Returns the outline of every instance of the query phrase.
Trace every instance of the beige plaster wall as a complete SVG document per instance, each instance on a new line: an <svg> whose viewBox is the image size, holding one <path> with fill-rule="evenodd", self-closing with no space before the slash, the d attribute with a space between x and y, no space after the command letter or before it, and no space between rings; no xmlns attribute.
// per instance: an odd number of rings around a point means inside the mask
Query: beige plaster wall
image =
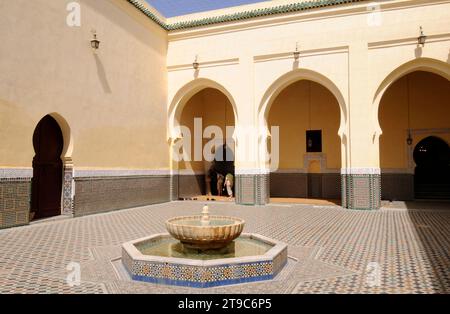
<svg viewBox="0 0 450 314"><path fill-rule="evenodd" d="M169 169L169 155L166 132L167 75L166 71L167 33L125 1L119 0L86 0L78 1L81 5L81 27L68 27L66 23L66 5L71 1L61 0L15 0L0 2L0 36L1 40L0 61L0 167L30 167L33 157L32 136L35 127L41 118L50 113L58 113L67 123L70 128L72 150L68 152L77 168ZM99 51L95 55L90 47L91 29L95 29L101 42ZM66 136L66 144L70 139Z"/></svg>
<svg viewBox="0 0 450 314"><path fill-rule="evenodd" d="M242 160L244 149L258 153L265 144L261 137L266 126L266 110L285 87L300 79L308 79L325 86L338 102L340 123L337 131L343 139L341 147L341 168L380 168L378 104L384 93L385 79L401 77L405 64L428 70L428 60L434 60L440 72L450 76L450 1L396 0L379 2L380 21L375 21L367 1L348 5L336 6L177 31L167 33L124 0L82 0L82 25L78 29L66 26L66 5L70 0L0 1L0 36L2 40L0 62L0 167L30 167L34 153L30 142L34 129L40 119L48 113L58 113L59 120L68 123L64 133L71 138L71 146L66 150L78 168L118 168L167 169L169 165L169 143L174 123L169 119L176 110L178 93L186 86L202 87L203 82L212 82L228 93L236 109L237 167L258 169L264 166L260 159ZM94 55L89 45L92 28L96 28L101 44L100 50ZM428 36L426 47L416 47L420 25ZM257 129L248 142L241 140L250 134L240 129L250 126ZM292 57L297 41L300 49L300 59L296 63ZM197 71L191 67L196 55L201 66ZM403 163L396 161L386 167L401 167ZM328 167L337 166L336 158Z"/></svg>

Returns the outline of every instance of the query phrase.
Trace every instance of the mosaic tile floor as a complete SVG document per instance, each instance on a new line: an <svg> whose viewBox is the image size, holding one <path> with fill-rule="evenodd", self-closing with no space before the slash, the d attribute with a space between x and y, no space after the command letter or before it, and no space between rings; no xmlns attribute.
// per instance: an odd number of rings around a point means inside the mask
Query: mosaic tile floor
<svg viewBox="0 0 450 314"><path fill-rule="evenodd" d="M446 205L439 205L433 209L431 205L399 206L390 205L378 211L351 211L335 206L287 204L279 204L262 207L248 207L216 202L210 204L211 213L239 216L247 221L246 232L254 232L289 243L290 261L283 271L271 282L262 282L204 289L175 287L129 281L117 265L121 243L159 232L164 232L164 221L172 216L198 213L202 205L197 202L176 202L86 217L53 221L0 231L0 293L264 293L450 293L450 208ZM66 283L67 265L73 261L81 264L81 285L72 287Z"/></svg>

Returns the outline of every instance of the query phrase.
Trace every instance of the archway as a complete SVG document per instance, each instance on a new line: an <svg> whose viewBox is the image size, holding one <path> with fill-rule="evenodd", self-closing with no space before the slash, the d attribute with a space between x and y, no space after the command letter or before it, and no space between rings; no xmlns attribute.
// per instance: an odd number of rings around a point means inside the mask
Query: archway
<svg viewBox="0 0 450 314"><path fill-rule="evenodd" d="M234 177L234 142L233 138L235 122L235 114L234 107L229 97L219 89L207 87L197 92L182 102L183 108L177 108L179 114L174 114L175 120L180 128L180 142L176 143L174 149L184 157L177 163L178 175L178 194L180 198L185 199L199 198L203 196L216 196L220 194L227 195L224 182L220 183L222 190L218 191L218 181L230 174Z"/></svg>
<svg viewBox="0 0 450 314"><path fill-rule="evenodd" d="M380 138L380 163L382 175L382 199L394 201L399 200L404 201L424 198L433 199L440 199L445 191L439 190L449 188L442 185L431 183L440 175L437 168L428 168L435 173L425 174L422 170L422 166L417 165L416 157L420 159L420 146L435 142L437 137L449 142L450 138L450 91L450 82L444 77L433 71L424 71L424 67L419 67L419 70L413 71L410 67L405 75L401 76L395 81L387 85L384 93L380 99L378 117L382 134ZM423 181L426 176L430 181L428 185ZM430 149L423 146L426 151Z"/></svg>
<svg viewBox="0 0 450 314"><path fill-rule="evenodd" d="M418 199L450 199L450 147L445 141L438 137L434 136L430 136L420 141L416 146L413 153L413 157L416 165L415 170L414 187L415 185L415 197Z"/></svg>
<svg viewBox="0 0 450 314"><path fill-rule="evenodd" d="M49 115L47 115L39 122L35 129L33 136L33 146L36 154L33 160L32 198L31 205L31 212L34 219L56 216L61 214L61 203L63 175L63 162L60 155L63 153L64 145L63 134L56 120Z"/></svg>
<svg viewBox="0 0 450 314"><path fill-rule="evenodd" d="M340 171L342 163L340 132L342 127L341 116L343 111L339 101L336 97L328 88L314 80L306 79L297 79L276 93L268 107L267 118L267 125L269 130L275 126L279 126L279 164L277 169L271 169L270 178L270 196L272 200L278 198L307 198L337 200L341 199L341 188Z"/></svg>

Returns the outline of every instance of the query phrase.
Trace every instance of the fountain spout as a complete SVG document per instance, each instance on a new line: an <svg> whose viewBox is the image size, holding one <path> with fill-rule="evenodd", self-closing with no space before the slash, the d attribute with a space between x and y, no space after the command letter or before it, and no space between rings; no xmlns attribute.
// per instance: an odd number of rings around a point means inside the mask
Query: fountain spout
<svg viewBox="0 0 450 314"><path fill-rule="evenodd" d="M203 208L202 212L201 225L204 226L209 226L210 224L209 209L207 205L206 204Z"/></svg>

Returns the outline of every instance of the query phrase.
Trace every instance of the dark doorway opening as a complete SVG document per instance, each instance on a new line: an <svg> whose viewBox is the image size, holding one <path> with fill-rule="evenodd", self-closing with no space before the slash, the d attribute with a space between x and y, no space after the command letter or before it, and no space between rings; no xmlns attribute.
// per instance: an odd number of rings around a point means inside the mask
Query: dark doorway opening
<svg viewBox="0 0 450 314"><path fill-rule="evenodd" d="M217 183L217 175L220 174L225 177L230 173L234 179L235 174L234 153L232 149L226 145L223 145L220 150L216 152L214 160L208 174L211 179L211 191L212 195L219 195ZM222 195L226 195L225 187L222 184ZM234 183L232 190L234 196L235 194Z"/></svg>
<svg viewBox="0 0 450 314"><path fill-rule="evenodd" d="M34 219L44 218L61 215L61 201L63 174L63 163L60 156L63 150L63 137L62 132L56 120L48 115L39 122L33 135L33 144L36 155L33 160L32 198L31 203L31 214Z"/></svg>
<svg viewBox="0 0 450 314"><path fill-rule="evenodd" d="M415 173L415 199L450 199L450 148L446 142L438 137L430 136L418 143L414 150L413 156L416 164Z"/></svg>

